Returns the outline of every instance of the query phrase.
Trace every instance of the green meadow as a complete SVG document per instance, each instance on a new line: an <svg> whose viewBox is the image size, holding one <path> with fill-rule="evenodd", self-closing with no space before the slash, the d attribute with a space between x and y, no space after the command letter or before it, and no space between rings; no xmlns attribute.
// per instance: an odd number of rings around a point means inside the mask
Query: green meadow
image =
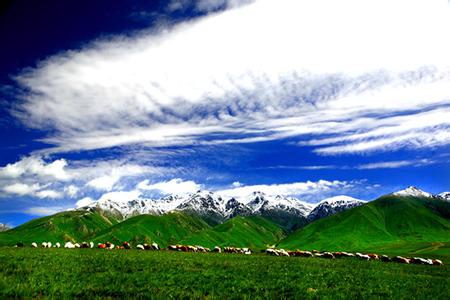
<svg viewBox="0 0 450 300"><path fill-rule="evenodd" d="M51 249L13 248L5 247L0 249L0 298L23 297L27 298L56 297L72 297L91 298L96 297L119 298L139 297L158 298L194 298L227 299L242 298L246 299L265 298L281 299L286 298L369 298L424 299L450 299L450 277L449 260L444 266L410 265L372 261L363 261L353 258L346 258L330 260L320 258L274 257L259 253L254 255L203 253L188 253L164 251L114 250L86 249Z"/></svg>

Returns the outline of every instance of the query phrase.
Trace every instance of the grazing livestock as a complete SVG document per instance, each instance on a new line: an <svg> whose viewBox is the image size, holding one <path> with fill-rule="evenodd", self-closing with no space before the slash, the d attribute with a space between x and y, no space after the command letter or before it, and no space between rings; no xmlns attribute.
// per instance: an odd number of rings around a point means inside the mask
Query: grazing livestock
<svg viewBox="0 0 450 300"><path fill-rule="evenodd" d="M378 260L379 258L380 257L376 254L370 253L368 254L367 254L371 259Z"/></svg>
<svg viewBox="0 0 450 300"><path fill-rule="evenodd" d="M365 260L369 260L372 258L368 255L366 255L359 253L354 254L359 258Z"/></svg>
<svg viewBox="0 0 450 300"><path fill-rule="evenodd" d="M89 244L91 249L94 248L94 243L91 241Z"/></svg>
<svg viewBox="0 0 450 300"><path fill-rule="evenodd" d="M16 247L24 247L24 244L22 242L18 242L15 246Z"/></svg>
<svg viewBox="0 0 450 300"><path fill-rule="evenodd" d="M432 262L433 265L443 265L443 262L441 260L437 259L433 259Z"/></svg>
<svg viewBox="0 0 450 300"><path fill-rule="evenodd" d="M309 251L296 250L294 253L294 256L307 257L311 257L314 255Z"/></svg>
<svg viewBox="0 0 450 300"><path fill-rule="evenodd" d="M252 254L252 250L248 248L243 248L242 251L243 249L243 254L247 255L251 255Z"/></svg>
<svg viewBox="0 0 450 300"><path fill-rule="evenodd" d="M279 256L279 255L276 249L271 248L267 248L269 249L266 249L266 254L275 256Z"/></svg>
<svg viewBox="0 0 450 300"><path fill-rule="evenodd" d="M136 247L136 249L143 250L145 250L144 246L140 244L139 243Z"/></svg>
<svg viewBox="0 0 450 300"><path fill-rule="evenodd" d="M43 248L47 248L47 242L44 242L41 244Z"/></svg>
<svg viewBox="0 0 450 300"><path fill-rule="evenodd" d="M152 245L151 245L153 250L160 250L160 248L158 244L154 242L153 241Z"/></svg>
<svg viewBox="0 0 450 300"><path fill-rule="evenodd" d="M316 253L315 256L318 257L324 258L333 259L335 258L333 254L334 253L328 252L325 252L321 253Z"/></svg>
<svg viewBox="0 0 450 300"><path fill-rule="evenodd" d="M343 252L333 252L333 254L336 258L345 257L354 257L355 255L351 253Z"/></svg>
<svg viewBox="0 0 450 300"><path fill-rule="evenodd" d="M385 262L389 262L392 260L386 255L382 255L380 259L381 259L381 261Z"/></svg>
<svg viewBox="0 0 450 300"><path fill-rule="evenodd" d="M222 250L219 246L215 246L213 249L213 252L220 253L222 252Z"/></svg>
<svg viewBox="0 0 450 300"><path fill-rule="evenodd" d="M61 246L62 245L58 242L56 242L54 246L56 248L60 248Z"/></svg>
<svg viewBox="0 0 450 300"><path fill-rule="evenodd" d="M87 242L83 242L80 244L80 248L86 249L90 247L89 246Z"/></svg>
<svg viewBox="0 0 450 300"><path fill-rule="evenodd" d="M38 247L36 242L32 242L31 246L34 248L37 248Z"/></svg>
<svg viewBox="0 0 450 300"><path fill-rule="evenodd" d="M78 243L76 243L74 244L75 248L81 248L81 245Z"/></svg>
<svg viewBox="0 0 450 300"><path fill-rule="evenodd" d="M401 263L409 264L410 263L410 259L403 257L399 256L397 256L393 258L393 261Z"/></svg>
<svg viewBox="0 0 450 300"><path fill-rule="evenodd" d="M169 245L168 248L168 250L177 251L179 251L176 245Z"/></svg>
<svg viewBox="0 0 450 300"><path fill-rule="evenodd" d="M106 242L105 245L105 249L109 249L110 250L114 249L115 245L109 242Z"/></svg>
<svg viewBox="0 0 450 300"><path fill-rule="evenodd" d="M64 248L72 249L76 247L75 246L72 242L68 241L70 242L66 242L64 246Z"/></svg>
<svg viewBox="0 0 450 300"><path fill-rule="evenodd" d="M122 245L123 248L126 249L131 249L131 244L130 246L129 242L123 242Z"/></svg>
<svg viewBox="0 0 450 300"><path fill-rule="evenodd" d="M99 243L97 247L100 249L106 249L106 244L102 243Z"/></svg>
<svg viewBox="0 0 450 300"><path fill-rule="evenodd" d="M196 248L198 252L204 252L202 253L206 252L206 250L203 246L195 246L195 248Z"/></svg>
<svg viewBox="0 0 450 300"><path fill-rule="evenodd" d="M410 259L411 263L416 264L420 264L433 265L432 260L430 260L418 257L412 257L414 258Z"/></svg>

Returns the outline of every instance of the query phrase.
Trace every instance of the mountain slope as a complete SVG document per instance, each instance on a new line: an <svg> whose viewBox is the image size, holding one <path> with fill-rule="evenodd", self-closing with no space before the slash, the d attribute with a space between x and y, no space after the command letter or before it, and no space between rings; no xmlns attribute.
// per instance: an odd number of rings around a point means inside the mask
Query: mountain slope
<svg viewBox="0 0 450 300"><path fill-rule="evenodd" d="M319 202L312 210L307 217L308 221L312 221L332 215L352 208L358 206L365 204L367 202L347 196L341 195L330 198L325 199Z"/></svg>
<svg viewBox="0 0 450 300"><path fill-rule="evenodd" d="M364 250L390 248L400 245L423 243L427 245L436 242L445 244L450 242L450 202L432 198L388 195L366 204L352 209L314 222L290 235L280 243L279 247L327 250Z"/></svg>
<svg viewBox="0 0 450 300"><path fill-rule="evenodd" d="M201 245L212 248L217 245L222 246L248 247L256 249L262 249L274 244L284 237L283 229L278 225L260 216L253 216L245 217L237 216L221 224L209 229L183 239L182 243L197 245Z"/></svg>
<svg viewBox="0 0 450 300"><path fill-rule="evenodd" d="M210 226L202 220L199 216L191 215L179 212L174 212L158 216L150 215L141 215L130 218L105 230L97 235L94 239L95 242L104 242L109 241L115 243L126 241L134 243L155 242L164 248L169 244L173 244L177 243L183 238L194 233L210 228Z"/></svg>
<svg viewBox="0 0 450 300"><path fill-rule="evenodd" d="M108 228L118 222L115 218L100 211L68 211L55 214L51 216L35 219L13 229L0 233L0 245L13 245L18 242L22 242L28 244L34 242L50 241L54 243L72 240L73 241L81 241L96 234L97 233Z"/></svg>

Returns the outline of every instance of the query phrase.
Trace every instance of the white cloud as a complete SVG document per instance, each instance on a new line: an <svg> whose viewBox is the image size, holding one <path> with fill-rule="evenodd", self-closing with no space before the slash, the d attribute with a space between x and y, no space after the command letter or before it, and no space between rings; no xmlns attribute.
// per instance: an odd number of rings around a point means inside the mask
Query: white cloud
<svg viewBox="0 0 450 300"><path fill-rule="evenodd" d="M240 182L238 181L234 181L236 182L233 182L231 186L234 187L240 187L244 185Z"/></svg>
<svg viewBox="0 0 450 300"><path fill-rule="evenodd" d="M415 167L427 165L435 163L434 162L434 161L427 159L423 159L419 160L407 160L395 161L377 162L365 164L358 165L357 168L360 169L379 169L396 168L409 166L413 166Z"/></svg>
<svg viewBox="0 0 450 300"><path fill-rule="evenodd" d="M92 180L87 183L86 185L94 188L98 190L102 190L109 191L113 189L114 184L121 178L117 175L104 175L106 176L99 177Z"/></svg>
<svg viewBox="0 0 450 300"><path fill-rule="evenodd" d="M33 184L17 183L7 185L3 187L3 191L8 194L22 196L28 196L42 198L40 199L47 198L54 199L63 197L61 193L53 190L45 189L44 190L45 186L41 186L37 183Z"/></svg>
<svg viewBox="0 0 450 300"><path fill-rule="evenodd" d="M150 185L149 180L144 180L137 185L138 190L157 191L163 194L172 194L181 195L186 194L193 193L201 189L201 185L198 184L193 181L189 180L185 181L179 178L175 178L168 181L164 181L151 184Z"/></svg>
<svg viewBox="0 0 450 300"><path fill-rule="evenodd" d="M44 216L51 215L68 209L65 207L46 207L40 206L38 207L32 207L28 208L23 212L30 215L40 216Z"/></svg>
<svg viewBox="0 0 450 300"><path fill-rule="evenodd" d="M324 180L314 181L288 183L286 184L254 185L245 186L232 188L232 189L221 190L217 191L217 194L227 197L241 198L249 195L256 191L259 191L269 195L306 196L304 195L321 194L325 194L331 191L336 192L340 190L352 188L361 183L354 181L350 182L337 180L331 181Z"/></svg>
<svg viewBox="0 0 450 300"><path fill-rule="evenodd" d="M70 197L73 198L78 194L79 190L80 189L76 186L74 185L70 185L64 188L64 192Z"/></svg>
<svg viewBox="0 0 450 300"><path fill-rule="evenodd" d="M62 196L63 195L59 192L52 190L42 190L35 193L35 195L39 198L48 198L52 199L61 198Z"/></svg>
<svg viewBox="0 0 450 300"><path fill-rule="evenodd" d="M79 208L87 206L95 202L94 201L92 198L88 197L84 197L84 198L77 201L75 205L76 208Z"/></svg>
<svg viewBox="0 0 450 300"><path fill-rule="evenodd" d="M30 185L22 183L16 183L3 187L3 189L6 193L13 194L21 196L29 195L33 195L36 191L40 189L41 187L37 184Z"/></svg>
<svg viewBox="0 0 450 300"><path fill-rule="evenodd" d="M54 160L54 161L50 163L46 163L42 158L34 156L29 156L31 157L26 157L13 164L8 164L4 167L0 167L0 178L17 178L24 175L35 175L41 177L48 177L59 180L66 180L70 178L65 169L67 165L67 161L63 159Z"/></svg>
<svg viewBox="0 0 450 300"><path fill-rule="evenodd" d="M141 194L141 192L136 190L134 191L128 191L110 192L102 195L98 200L98 201L109 200L116 202L125 202L135 200L139 198Z"/></svg>
<svg viewBox="0 0 450 300"><path fill-rule="evenodd" d="M54 133L43 140L55 146L51 151L58 152L104 148L135 144L150 146L185 145L207 143L242 143L296 137L302 140L306 137L317 153L328 155L346 153L396 150L403 147L417 148L443 146L450 143L448 100L450 96L450 42L447 37L450 26L450 7L447 1L403 0L396 1L326 0L310 1L288 0L262 0L245 6L208 16L194 22L187 22L159 32L146 33L130 38L118 37L112 40L93 43L80 50L62 53L46 60L33 70L20 74L16 79L30 92L16 114L30 127L54 129ZM214 6L219 2L210 0L198 2ZM206 143L203 136L212 136ZM13 168L9 174L18 174Z"/></svg>

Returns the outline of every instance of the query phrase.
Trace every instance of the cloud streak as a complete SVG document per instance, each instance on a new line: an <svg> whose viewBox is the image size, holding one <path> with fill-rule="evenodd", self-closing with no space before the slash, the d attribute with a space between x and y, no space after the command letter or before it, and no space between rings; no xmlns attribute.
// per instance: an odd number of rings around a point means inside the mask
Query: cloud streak
<svg viewBox="0 0 450 300"><path fill-rule="evenodd" d="M450 66L448 34L450 11L447 1L339 1L262 0L160 31L140 34L130 38L119 37L106 41L96 41L82 49L64 52L42 62L37 68L25 71L16 77L18 83L29 92L14 113L29 127L55 130L42 141L55 146L45 152L61 152L96 149L139 144L148 147L234 143L247 143L290 138L297 138L299 145L312 147L314 152L323 155L388 151L404 148L417 149L450 144L449 130ZM212 5L218 1L205 1Z"/></svg>

